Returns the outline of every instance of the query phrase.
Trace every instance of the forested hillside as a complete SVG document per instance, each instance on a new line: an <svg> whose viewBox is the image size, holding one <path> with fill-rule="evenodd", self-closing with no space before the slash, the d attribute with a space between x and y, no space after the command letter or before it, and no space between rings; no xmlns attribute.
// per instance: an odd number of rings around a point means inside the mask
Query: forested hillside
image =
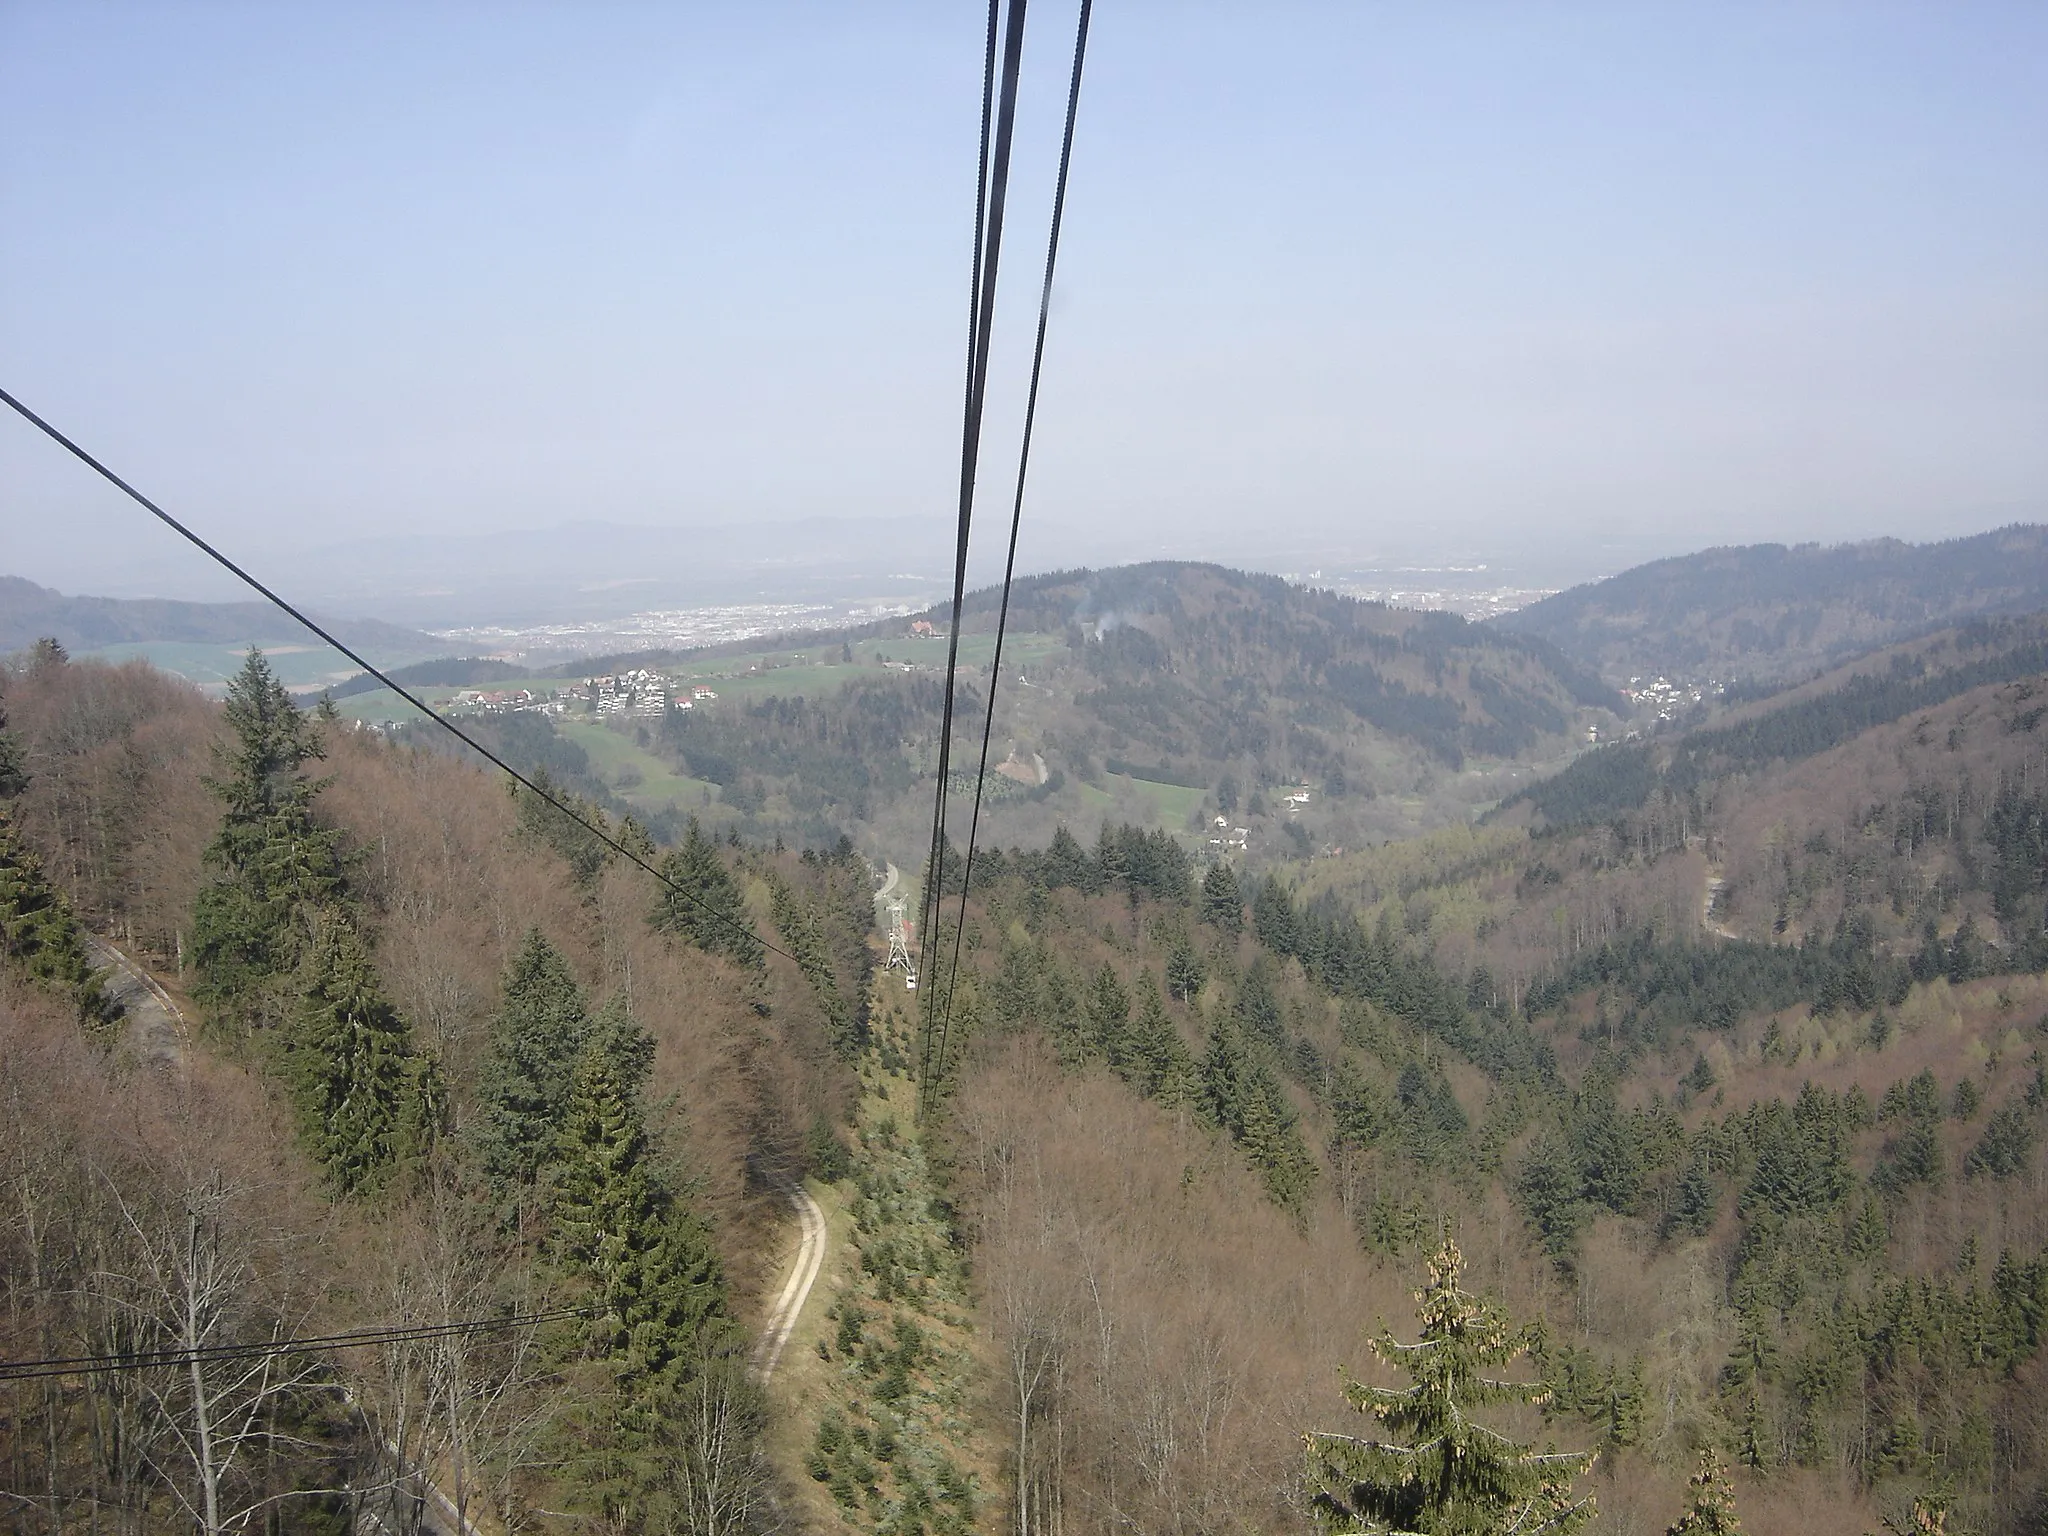
<svg viewBox="0 0 2048 1536"><path fill-rule="evenodd" d="M699 847L685 881L774 933L802 964L759 950L714 953L668 919L654 884L538 801L515 801L475 771L301 714L253 656L222 710L147 667L72 662L46 644L9 671L0 889L0 1075L10 1100L0 1138L8 1205L0 1240L8 1361L93 1359L85 1373L0 1372L11 1530L398 1530L431 1484L479 1528L748 1529L775 1476L759 1452L760 1399L744 1367L786 1181L826 1148L853 1090L849 1063L865 1024L867 877L859 863ZM155 968L182 1014L169 1060L152 1062L109 1009L81 943L89 927ZM264 1350L269 1342L411 1326L427 1332L353 1347ZM149 1367L150 1353L198 1349L197 1366Z"/></svg>
<svg viewBox="0 0 2048 1536"><path fill-rule="evenodd" d="M986 1321L1007 1365L1003 1403L1039 1496L1092 1526L1280 1522L1302 1425L1339 1429L1317 1388L1332 1357L1358 1362L1355 1330L1369 1318L1405 1316L1401 1293L1446 1224L1457 1232L1473 1282L1518 1318L1542 1322L1531 1352L1552 1393L1549 1411L1505 1424L1602 1454L1578 1490L1600 1500L1602 1529L1656 1528L1674 1517L1696 1451L1716 1445L1743 1465L1738 1497L1753 1528L1858 1531L1922 1498L1952 1504L1958 1528L2014 1529L2030 1516L2044 1462L2034 1383L2048 1233L2037 1191L2046 1090L2039 1044L2048 987L2036 976L1905 972L1876 997L1830 986L1856 959L1787 945L1718 943L1682 920L1646 950L1581 944L1557 930L1539 984L1518 997L1394 906L1366 923L1329 900L1302 902L1272 879L1244 893L1224 874L1167 876L1113 836L1097 850L1006 858L970 922L975 968L956 1005L972 1022L949 1136L990 1302ZM1527 835L1503 830L1469 852L1481 869ZM1205 1444L1197 1427L1218 1414L1235 1429Z"/></svg>
<svg viewBox="0 0 2048 1536"><path fill-rule="evenodd" d="M1379 1509L1411 1529L1657 1531L1729 1497L1752 1531L2032 1530L2048 1507L2048 1205L2048 780L2041 676L2021 624L1927 640L1871 677L1764 703L1640 758L1644 786L1577 817L1514 806L1493 822L1260 871L1155 824L1105 823L981 849L955 983L878 970L871 866L841 839L730 840L685 817L656 836L617 804L577 803L664 873L663 886L556 812L459 761L298 710L254 657L223 709L145 667L74 662L45 645L9 664L0 784L8 1217L1 1235L10 1361L94 1357L87 1374L0 1379L6 1481L25 1528L223 1529L267 1509L289 1530L366 1529L433 1485L490 1530L1303 1531ZM818 1282L763 1386L751 1340L791 1261L787 1192L800 1177L823 1213ZM153 967L186 1020L167 1061L150 1057L110 996L97 932ZM1214 630L1212 661L1289 675L1208 613L1134 628L1152 682L1171 685ZM481 1319L487 1331L211 1357L195 1378L148 1365L147 1351ZM781 735L719 737L800 787L821 779L796 709ZM1118 624L1071 650L1074 689L1127 685ZM845 744L916 740L915 716L847 710ZM213 1457L191 1451L200 1415L239 1426ZM1457 1426L1458 1458L1420 1430ZM957 899L958 849L935 872Z"/></svg>
<svg viewBox="0 0 2048 1536"><path fill-rule="evenodd" d="M1985 534L1923 545L1885 539L1833 546L1768 544L1715 549L1652 563L1551 596L1492 622L1500 629L1546 640L1611 683L1658 674L1768 684L1795 681L1857 653L1977 616L2030 612L2048 605L2048 528L2020 523Z"/></svg>

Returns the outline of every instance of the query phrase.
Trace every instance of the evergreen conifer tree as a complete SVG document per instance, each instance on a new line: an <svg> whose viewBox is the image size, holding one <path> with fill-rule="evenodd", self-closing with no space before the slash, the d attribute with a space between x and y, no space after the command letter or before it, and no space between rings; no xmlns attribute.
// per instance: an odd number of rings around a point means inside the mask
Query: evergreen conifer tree
<svg viewBox="0 0 2048 1536"><path fill-rule="evenodd" d="M1702 1451L1698 1469L1689 1480L1690 1498L1686 1512L1667 1531L1666 1536L1739 1536L1741 1527L1736 1515L1732 1490L1726 1480L1724 1468L1715 1449L1710 1445Z"/></svg>
<svg viewBox="0 0 2048 1536"><path fill-rule="evenodd" d="M28 847L12 822L7 802L20 795L29 783L22 751L8 724L4 698L0 698L0 959L35 982L69 996L76 1002L82 1020L97 1033L109 1032L120 1015L103 990L101 973L92 966L83 932L65 894L49 880L33 850Z"/></svg>
<svg viewBox="0 0 2048 1536"><path fill-rule="evenodd" d="M719 1346L729 1325L721 1266L706 1226L680 1199L650 1146L641 1096L652 1056L652 1040L620 1005L601 1011L577 1060L555 1145L549 1186L555 1221L554 1245L569 1269L591 1280L598 1310L587 1326L587 1338L614 1366L627 1400L654 1409L662 1393L691 1378L707 1351Z"/></svg>
<svg viewBox="0 0 2048 1536"><path fill-rule="evenodd" d="M28 776L21 747L9 727L4 695L0 695L0 802L20 795L27 786Z"/></svg>
<svg viewBox="0 0 2048 1536"><path fill-rule="evenodd" d="M92 964L81 929L64 893L49 880L35 854L21 838L4 805L0 803L0 959L33 982L74 1000L82 1019L95 1034L109 1031L118 1019L118 1011L102 989L102 974Z"/></svg>
<svg viewBox="0 0 2048 1536"><path fill-rule="evenodd" d="M1105 1057L1111 1066L1121 1071L1131 1064L1130 1043L1127 1038L1130 1006L1130 996L1110 963L1106 960L1098 969L1090 984L1087 1002L1088 1025L1092 1046Z"/></svg>
<svg viewBox="0 0 2048 1536"><path fill-rule="evenodd" d="M1700 1235L1712 1228L1719 1196L1712 1168L1712 1150L1707 1138L1702 1136L1695 1143L1682 1171L1666 1222L1667 1234Z"/></svg>
<svg viewBox="0 0 2048 1536"><path fill-rule="evenodd" d="M590 1031L582 995L562 956L537 929L530 931L506 979L503 998L487 1054L478 1074L478 1117L472 1134L485 1171L502 1186L531 1184L554 1145L573 1070Z"/></svg>
<svg viewBox="0 0 2048 1536"><path fill-rule="evenodd" d="M409 1028L382 991L367 950L353 926L337 912L318 918L307 961L297 1018L285 1041L284 1065L305 1142L336 1190L347 1195L377 1188L400 1161L414 1161L428 1149L437 1124L441 1091L430 1061L414 1056Z"/></svg>
<svg viewBox="0 0 2048 1536"><path fill-rule="evenodd" d="M1156 985L1148 974L1141 980L1138 1015L1131 1025L1130 1036L1136 1083L1141 1092L1175 1108L1191 1106L1200 1095L1193 1060L1179 1032L1168 1015Z"/></svg>
<svg viewBox="0 0 2048 1536"><path fill-rule="evenodd" d="M1247 1102L1240 1137L1247 1159L1263 1175L1270 1197L1280 1206L1298 1215L1314 1184L1317 1168L1294 1125L1278 1111L1279 1094L1255 1093Z"/></svg>
<svg viewBox="0 0 2048 1536"><path fill-rule="evenodd" d="M727 955L745 967L760 968L766 955L754 932L739 885L694 815L688 822L683 843L664 860L660 870L667 883L658 899L650 921L655 930L675 935L708 952Z"/></svg>
<svg viewBox="0 0 2048 1536"><path fill-rule="evenodd" d="M781 876L770 874L771 915L784 947L795 959L825 1020L828 1037L837 1051L849 1058L856 1056L864 1043L864 1033L853 1007L840 989L820 919L813 903Z"/></svg>
<svg viewBox="0 0 2048 1536"><path fill-rule="evenodd" d="M1233 934L1241 930L1243 922L1243 900L1240 886L1230 866L1220 862L1211 866L1203 880L1201 890L1201 919Z"/></svg>
<svg viewBox="0 0 2048 1536"><path fill-rule="evenodd" d="M1065 887L1091 891L1100 887L1101 871L1065 825L1061 823L1056 829L1042 863L1047 885L1056 888Z"/></svg>
<svg viewBox="0 0 2048 1536"><path fill-rule="evenodd" d="M612 861L614 850L592 828L611 833L610 820L599 806L573 793L538 765L531 770L532 790L514 782L508 786L517 806L521 827L559 855L568 865L572 876L579 885L590 886ZM549 801L553 799L574 810L573 816Z"/></svg>
<svg viewBox="0 0 2048 1536"><path fill-rule="evenodd" d="M337 902L344 890L338 832L315 825L310 805L321 784L302 777L300 768L324 754L314 729L273 674L260 651L252 648L241 671L229 682L225 712L234 740L219 756L226 773L208 783L224 806L223 823L203 858L215 874L196 902L193 934L201 997L232 1008L246 1005L259 985L296 967L311 929L309 911Z"/></svg>
<svg viewBox="0 0 2048 1536"><path fill-rule="evenodd" d="M1165 966L1167 988L1178 1001L1191 1002L1200 991L1205 979L1203 963L1186 931L1178 930L1174 933Z"/></svg>
<svg viewBox="0 0 2048 1536"><path fill-rule="evenodd" d="M1509 1364L1527 1351L1524 1338L1497 1308L1461 1289L1462 1256L1448 1238L1430 1261L1428 1286L1418 1294L1421 1338L1403 1345L1385 1330L1368 1342L1379 1359L1411 1377L1411 1386L1394 1390L1350 1382L1345 1392L1355 1408L1395 1438L1312 1433L1305 1437L1313 1510L1326 1529L1339 1532L1414 1533L1418 1536L1528 1536L1575 1531L1592 1517L1592 1501L1572 1496L1572 1483L1594 1460L1592 1453L1536 1452L1472 1421L1471 1411L1494 1403L1542 1403L1548 1394L1542 1383L1492 1379L1481 1372Z"/></svg>
<svg viewBox="0 0 2048 1536"><path fill-rule="evenodd" d="M1610 1372L1606 1404L1609 1422L1609 1437L1615 1445L1628 1446L1636 1444L1640 1438L1645 1407L1646 1391L1641 1362L1634 1359L1626 1371L1616 1370Z"/></svg>
<svg viewBox="0 0 2048 1536"><path fill-rule="evenodd" d="M1882 1257L1889 1239L1889 1231L1882 1206L1875 1196L1866 1194L1850 1224L1847 1233L1847 1245L1851 1256L1859 1258Z"/></svg>
<svg viewBox="0 0 2048 1536"><path fill-rule="evenodd" d="M1972 1177L1986 1174L1999 1179L2008 1178L2022 1171L2030 1161L2036 1138L2034 1122L2021 1101L2012 1101L1993 1112L1979 1141L1966 1160L1965 1171Z"/></svg>
<svg viewBox="0 0 2048 1536"><path fill-rule="evenodd" d="M1754 1383L1745 1409L1740 1448L1740 1457L1744 1464L1760 1470L1768 1464L1768 1431L1759 1386Z"/></svg>

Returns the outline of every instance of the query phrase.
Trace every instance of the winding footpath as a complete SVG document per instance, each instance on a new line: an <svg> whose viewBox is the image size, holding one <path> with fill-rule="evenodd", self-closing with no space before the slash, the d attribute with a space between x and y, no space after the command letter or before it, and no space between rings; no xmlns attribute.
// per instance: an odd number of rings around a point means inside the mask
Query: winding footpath
<svg viewBox="0 0 2048 1536"><path fill-rule="evenodd" d="M772 1375L822 1267L828 1229L822 1209L802 1184L789 1180L781 1184L800 1217L800 1240L794 1267L770 1314L754 1353L754 1365L759 1378L765 1383Z"/></svg>

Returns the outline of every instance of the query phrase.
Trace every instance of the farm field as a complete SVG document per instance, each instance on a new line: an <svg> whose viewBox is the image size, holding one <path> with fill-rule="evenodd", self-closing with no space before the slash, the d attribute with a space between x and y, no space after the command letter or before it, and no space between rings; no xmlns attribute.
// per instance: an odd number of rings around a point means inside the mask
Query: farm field
<svg viewBox="0 0 2048 1536"><path fill-rule="evenodd" d="M678 773L666 763L621 732L604 725L579 721L571 717L556 719L558 733L588 753L593 768L622 798L649 809L674 807L687 811L701 806L717 796L717 787L709 782Z"/></svg>
<svg viewBox="0 0 2048 1536"><path fill-rule="evenodd" d="M710 684L726 699L752 701L769 697L820 696L872 675L885 662L908 662L917 669L943 673L947 645L943 639L906 639L901 636L852 644L853 663L843 661L844 650L836 646L746 653L734 656L688 660L661 669L681 682ZM1039 634L1012 634L1005 641L1005 662L1014 669L1024 669L1065 647L1061 637ZM964 673L986 669L993 657L993 637L979 634L962 637L959 662Z"/></svg>
<svg viewBox="0 0 2048 1536"><path fill-rule="evenodd" d="M1130 816L1132 801L1151 806L1151 822L1169 831L1184 832L1190 817L1200 809L1205 793L1202 789L1166 784L1122 774L1104 775L1107 790L1084 784L1078 785L1083 804L1090 814L1113 819Z"/></svg>

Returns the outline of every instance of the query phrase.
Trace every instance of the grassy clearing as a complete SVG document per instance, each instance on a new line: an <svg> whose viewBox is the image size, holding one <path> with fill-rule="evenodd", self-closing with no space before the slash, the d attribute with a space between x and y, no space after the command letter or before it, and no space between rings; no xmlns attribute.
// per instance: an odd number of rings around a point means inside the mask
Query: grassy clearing
<svg viewBox="0 0 2048 1536"><path fill-rule="evenodd" d="M1130 782L1137 792L1150 798L1156 807L1160 824L1170 830L1183 830L1191 817L1200 812L1207 792L1199 787L1172 785L1132 778Z"/></svg>
<svg viewBox="0 0 2048 1536"><path fill-rule="evenodd" d="M832 646L747 654L686 663L665 670L680 681L712 685L724 700L750 702L769 697L817 696L835 691L855 681L893 675L880 669L883 658L943 674L946 652L944 640L895 638L860 642L852 647L853 664L844 663L842 648ZM1048 655L1064 648L1064 642L1054 635L1011 635L1005 642L1005 666L1027 669ZM961 640L959 663L966 672L985 670L993 658L993 636L969 635Z"/></svg>
<svg viewBox="0 0 2048 1536"><path fill-rule="evenodd" d="M627 801L649 808L672 806L687 810L704 807L707 795L716 800L716 785L682 774L626 735L607 726L561 717L556 722L558 733L587 751L594 769Z"/></svg>
<svg viewBox="0 0 2048 1536"><path fill-rule="evenodd" d="M1104 775L1105 788L1076 783L1082 810L1080 825L1083 829L1102 819L1150 824L1172 832L1185 832L1190 817L1201 808L1206 792L1199 788L1163 784L1126 775Z"/></svg>

